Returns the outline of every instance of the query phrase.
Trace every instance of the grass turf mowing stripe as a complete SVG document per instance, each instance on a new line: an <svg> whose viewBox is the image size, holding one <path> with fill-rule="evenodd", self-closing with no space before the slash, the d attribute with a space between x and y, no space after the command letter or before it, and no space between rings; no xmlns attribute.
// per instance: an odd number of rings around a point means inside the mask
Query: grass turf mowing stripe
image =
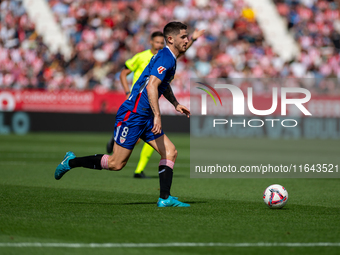
<svg viewBox="0 0 340 255"><path fill-rule="evenodd" d="M340 243L319 242L315 243L258 243L87 243L89 244L83 243L36 243L0 243L0 247L51 247L74 248L136 248L159 247L340 247Z"/></svg>

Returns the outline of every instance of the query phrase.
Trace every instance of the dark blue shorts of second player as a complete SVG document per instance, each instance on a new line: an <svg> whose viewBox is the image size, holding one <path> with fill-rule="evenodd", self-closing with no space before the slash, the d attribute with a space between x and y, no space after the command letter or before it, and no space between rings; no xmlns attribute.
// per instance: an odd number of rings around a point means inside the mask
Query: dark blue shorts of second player
<svg viewBox="0 0 340 255"><path fill-rule="evenodd" d="M121 106L117 113L115 125L114 130L114 139L117 144L127 149L132 150L137 142L139 138L140 138L146 142L148 142L156 139L164 134L163 129L161 134L155 135L151 132L153 125L154 120L153 116L146 116L135 113L122 106Z"/></svg>

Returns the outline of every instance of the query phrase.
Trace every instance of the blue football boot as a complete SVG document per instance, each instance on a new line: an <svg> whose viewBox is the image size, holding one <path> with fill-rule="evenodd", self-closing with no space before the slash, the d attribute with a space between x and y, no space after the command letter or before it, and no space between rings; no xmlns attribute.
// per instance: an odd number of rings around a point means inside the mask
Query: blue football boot
<svg viewBox="0 0 340 255"><path fill-rule="evenodd" d="M179 198L170 196L166 199L159 198L157 204L158 207L190 207L190 204L185 203L178 201L178 199Z"/></svg>
<svg viewBox="0 0 340 255"><path fill-rule="evenodd" d="M55 179L57 180L61 179L63 175L71 169L69 165L69 161L70 159L74 159L76 157L74 153L70 151L68 152L67 152L63 160L57 167L55 173Z"/></svg>

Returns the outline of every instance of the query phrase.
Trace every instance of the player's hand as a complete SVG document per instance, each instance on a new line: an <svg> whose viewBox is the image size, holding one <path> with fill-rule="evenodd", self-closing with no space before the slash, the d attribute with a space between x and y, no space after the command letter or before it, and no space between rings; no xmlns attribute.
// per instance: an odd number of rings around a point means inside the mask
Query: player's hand
<svg viewBox="0 0 340 255"><path fill-rule="evenodd" d="M154 119L154 125L151 131L154 135L161 134L162 128L161 121L161 117L159 116L155 116Z"/></svg>
<svg viewBox="0 0 340 255"><path fill-rule="evenodd" d="M195 40L196 40L205 33L205 30L201 30L195 29L195 30L192 35L192 39Z"/></svg>
<svg viewBox="0 0 340 255"><path fill-rule="evenodd" d="M181 113L184 114L189 118L190 116L190 110L185 107L185 106L179 104L176 106L176 110Z"/></svg>
<svg viewBox="0 0 340 255"><path fill-rule="evenodd" d="M126 99L130 99L129 98L131 94L132 93L128 93L127 95L126 93Z"/></svg>

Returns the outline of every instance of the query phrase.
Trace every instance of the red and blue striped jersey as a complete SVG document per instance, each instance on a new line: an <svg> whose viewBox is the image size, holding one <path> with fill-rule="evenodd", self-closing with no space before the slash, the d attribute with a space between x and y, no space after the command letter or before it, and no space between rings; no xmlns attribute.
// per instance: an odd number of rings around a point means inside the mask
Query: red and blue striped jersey
<svg viewBox="0 0 340 255"><path fill-rule="evenodd" d="M150 106L147 92L146 88L148 84L151 75L154 75L162 81L158 89L159 98L163 94L167 87L173 79L176 71L176 57L167 46L161 50L155 55L151 58L150 62L134 85L129 98L121 105L129 110L136 113L143 115L149 116L153 116L152 110Z"/></svg>

